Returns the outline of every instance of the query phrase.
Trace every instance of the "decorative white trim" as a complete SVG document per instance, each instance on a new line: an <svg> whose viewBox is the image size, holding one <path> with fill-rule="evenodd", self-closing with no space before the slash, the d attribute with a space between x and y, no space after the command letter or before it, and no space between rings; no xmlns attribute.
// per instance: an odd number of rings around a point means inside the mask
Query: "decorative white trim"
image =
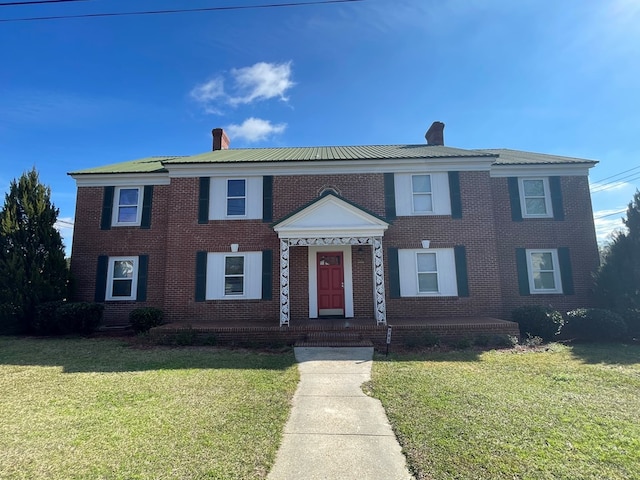
<svg viewBox="0 0 640 480"><path fill-rule="evenodd" d="M206 163L190 164L164 164L165 168L169 171L169 178L184 177L250 175L325 175L329 171L333 174L388 173L391 164L395 173L409 173L419 171L429 173L435 171L489 171L496 157L463 157L437 158L425 158L403 159L386 158L367 160L339 160L305 161Z"/></svg>
<svg viewBox="0 0 640 480"><path fill-rule="evenodd" d="M290 316L289 280L290 269L289 268L289 243L282 239L280 242L280 326L289 326Z"/></svg>
<svg viewBox="0 0 640 480"><path fill-rule="evenodd" d="M330 237L328 238L286 238L281 240L288 242L289 245L294 246L319 246L342 245L373 245L372 237Z"/></svg>
<svg viewBox="0 0 640 480"><path fill-rule="evenodd" d="M530 176L589 176L589 169L593 167L597 162L587 164L573 165L560 164L562 165L550 164L545 164L533 165L529 164L523 165L493 165L490 171L491 178Z"/></svg>
<svg viewBox="0 0 640 480"><path fill-rule="evenodd" d="M373 266L374 280L373 284L374 288L374 312L377 325L386 325L386 312L385 289L383 259L382 237L376 237L372 239L373 245Z"/></svg>
<svg viewBox="0 0 640 480"><path fill-rule="evenodd" d="M77 187L113 186L134 186L157 185L170 185L170 179L168 173L136 173L134 174L78 174L70 175L76 182Z"/></svg>
<svg viewBox="0 0 640 480"><path fill-rule="evenodd" d="M321 246L309 246L308 251L308 270L309 292L309 318L319 318L317 299L318 295L317 278L317 253L324 251L338 251L343 253L344 292L344 301L345 303L344 316L351 319L354 315L353 286L352 255L350 244L344 244L340 246L333 245Z"/></svg>

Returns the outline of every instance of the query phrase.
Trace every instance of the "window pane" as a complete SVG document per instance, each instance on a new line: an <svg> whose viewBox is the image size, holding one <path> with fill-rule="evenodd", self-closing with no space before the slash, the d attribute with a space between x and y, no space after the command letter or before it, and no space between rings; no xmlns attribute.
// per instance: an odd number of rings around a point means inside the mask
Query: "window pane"
<svg viewBox="0 0 640 480"><path fill-rule="evenodd" d="M137 207L119 207L118 214L118 222L136 222L137 218Z"/></svg>
<svg viewBox="0 0 640 480"><path fill-rule="evenodd" d="M423 293L426 292L438 292L438 282L436 273L419 273L418 276L419 288L419 292Z"/></svg>
<svg viewBox="0 0 640 480"><path fill-rule="evenodd" d="M418 272L434 272L437 270L436 261L436 253L418 253L417 256Z"/></svg>
<svg viewBox="0 0 640 480"><path fill-rule="evenodd" d="M538 215L536 214L542 215L546 214L546 206L544 198L526 198L525 201L526 209L526 213L530 215Z"/></svg>
<svg viewBox="0 0 640 480"><path fill-rule="evenodd" d="M136 188L132 189L119 189L119 205L138 205L138 198L139 190Z"/></svg>
<svg viewBox="0 0 640 480"><path fill-rule="evenodd" d="M112 297L130 297L132 292L132 280L113 280L113 288Z"/></svg>
<svg viewBox="0 0 640 480"><path fill-rule="evenodd" d="M244 257L240 256L236 257L225 257L225 275L243 275L244 271Z"/></svg>
<svg viewBox="0 0 640 480"><path fill-rule="evenodd" d="M227 216L238 216L245 215L245 198L235 198L233 199L227 199Z"/></svg>
<svg viewBox="0 0 640 480"><path fill-rule="evenodd" d="M413 200L414 212L430 212L433 210L432 205L432 198L430 194L425 195L423 194L418 194L413 196Z"/></svg>
<svg viewBox="0 0 640 480"><path fill-rule="evenodd" d="M534 272L534 289L549 289L553 290L556 288L554 276L553 272Z"/></svg>
<svg viewBox="0 0 640 480"><path fill-rule="evenodd" d="M524 194L526 196L545 196L544 188L544 184L542 180L523 180Z"/></svg>
<svg viewBox="0 0 640 480"><path fill-rule="evenodd" d="M243 277L225 277L225 295L239 295L243 294Z"/></svg>
<svg viewBox="0 0 640 480"><path fill-rule="evenodd" d="M119 261L114 261L114 272L113 277L116 279L129 279L133 278L134 265L132 260L123 260Z"/></svg>
<svg viewBox="0 0 640 480"><path fill-rule="evenodd" d="M413 175L412 178L412 191L415 193L431 193L431 186L430 175Z"/></svg>
<svg viewBox="0 0 640 480"><path fill-rule="evenodd" d="M544 253L532 253L531 256L532 264L534 272L540 270L553 271L554 268L553 263L552 255L549 251Z"/></svg>
<svg viewBox="0 0 640 480"><path fill-rule="evenodd" d="M245 180L228 180L228 192L227 197L245 197Z"/></svg>

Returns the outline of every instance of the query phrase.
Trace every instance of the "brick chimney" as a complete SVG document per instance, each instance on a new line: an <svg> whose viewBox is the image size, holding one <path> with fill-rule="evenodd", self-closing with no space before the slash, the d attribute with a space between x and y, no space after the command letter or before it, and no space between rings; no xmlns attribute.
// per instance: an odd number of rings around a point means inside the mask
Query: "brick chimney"
<svg viewBox="0 0 640 480"><path fill-rule="evenodd" d="M435 121L426 132L425 137L428 145L437 145L444 146L444 130L445 124L439 121Z"/></svg>
<svg viewBox="0 0 640 480"><path fill-rule="evenodd" d="M228 149L230 144L230 140L222 128L216 128L212 130L213 140L213 151L217 150Z"/></svg>

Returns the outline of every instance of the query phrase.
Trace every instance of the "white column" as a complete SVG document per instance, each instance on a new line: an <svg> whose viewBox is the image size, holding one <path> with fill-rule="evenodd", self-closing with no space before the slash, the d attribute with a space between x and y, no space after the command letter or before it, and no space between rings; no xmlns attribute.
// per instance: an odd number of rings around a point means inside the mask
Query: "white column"
<svg viewBox="0 0 640 480"><path fill-rule="evenodd" d="M374 286L374 309L377 325L386 325L386 307L385 296L384 273L383 258L382 237L372 237L373 253Z"/></svg>
<svg viewBox="0 0 640 480"><path fill-rule="evenodd" d="M289 292L289 246L288 239L281 239L280 242L280 326L289 326L290 313Z"/></svg>

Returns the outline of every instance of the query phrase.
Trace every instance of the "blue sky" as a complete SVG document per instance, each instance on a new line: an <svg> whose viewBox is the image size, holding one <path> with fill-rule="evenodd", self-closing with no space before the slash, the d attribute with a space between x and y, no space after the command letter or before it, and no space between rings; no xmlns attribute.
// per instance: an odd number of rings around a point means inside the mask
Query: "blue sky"
<svg viewBox="0 0 640 480"><path fill-rule="evenodd" d="M445 122L445 144L462 148L507 148L586 158L601 162L591 171L594 209L600 240L621 223L622 214L606 215L624 210L639 184L640 160L640 3L635 0L586 1L582 0L365 0L360 2L278 8L0 23L0 183L6 191L10 181L35 165L60 211L61 228L67 247L71 246L71 225L75 214L75 184L68 171L154 155L189 155L211 149L211 128L223 126L231 138L231 147L424 143L425 131L435 119ZM73 3L9 7L0 5L0 20L40 16L278 3L255 0L130 0L90 0Z"/></svg>

